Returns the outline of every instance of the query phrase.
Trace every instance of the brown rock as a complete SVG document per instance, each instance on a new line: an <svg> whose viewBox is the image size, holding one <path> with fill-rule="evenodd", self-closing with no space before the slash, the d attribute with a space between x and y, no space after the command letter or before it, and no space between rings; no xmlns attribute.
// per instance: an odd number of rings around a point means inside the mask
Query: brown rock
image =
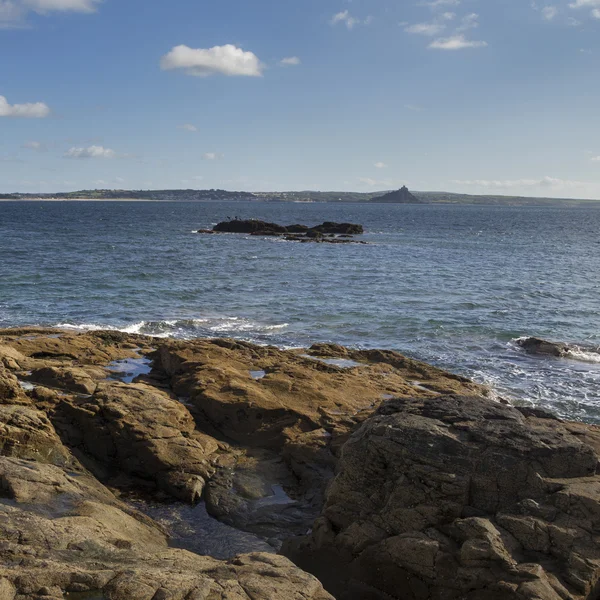
<svg viewBox="0 0 600 600"><path fill-rule="evenodd" d="M0 404L29 404L29 401L24 392L16 376L6 369L0 361Z"/></svg>
<svg viewBox="0 0 600 600"><path fill-rule="evenodd" d="M27 378L28 381L35 382L47 387L65 390L76 393L90 395L94 393L97 383L84 369L73 367L45 367L34 371Z"/></svg>
<svg viewBox="0 0 600 600"><path fill-rule="evenodd" d="M187 408L163 392L141 384L100 383L94 395L89 398L65 398L57 406L53 414L54 422L69 445L92 457L114 472L123 472L154 482L157 486L175 497L192 502L200 498L206 480L214 471L210 457L218 451L219 445L213 438L195 431L195 423Z"/></svg>
<svg viewBox="0 0 600 600"><path fill-rule="evenodd" d="M571 434L571 424L535 416L527 417L518 410L480 397L447 396L435 398L394 400L382 406L377 415L367 420L344 446L338 474L328 489L325 507L310 536L286 541L283 552L306 569L320 575L339 600L366 598L475 600L594 599L600 574L600 478L597 474L599 428L579 424L586 436Z"/></svg>
<svg viewBox="0 0 600 600"><path fill-rule="evenodd" d="M0 455L29 459L44 463L47 463L74 468L76 462L60 440L47 416L42 412L26 406L14 405L0 405Z"/></svg>
<svg viewBox="0 0 600 600"><path fill-rule="evenodd" d="M86 476L73 477L50 465L37 465L14 459L0 457L0 480L9 482L4 491L13 502L0 504L0 599L38 600L43 597L64 598L64 592L95 592L113 600L145 600L162 598L207 600L214 597L226 600L287 598L301 600L332 600L316 579L295 567L285 558L272 555L256 554L245 555L228 562L168 548L164 534L152 521L133 511L115 499L106 488Z"/></svg>
<svg viewBox="0 0 600 600"><path fill-rule="evenodd" d="M454 392L464 393L484 390L471 382L392 352L370 351L351 351L344 356L356 361L356 368L342 368L288 351L231 340L195 340L188 342L166 342L161 344L154 357L156 370L166 373L176 394L187 398L197 408L199 426L210 428L239 443L253 446L281 448L290 436L324 428L331 433L336 427L351 428L379 405L386 395L406 397ZM250 371L264 371L267 375L257 380L251 376ZM330 347L328 357L335 357L336 348ZM325 349L319 346L320 356Z"/></svg>

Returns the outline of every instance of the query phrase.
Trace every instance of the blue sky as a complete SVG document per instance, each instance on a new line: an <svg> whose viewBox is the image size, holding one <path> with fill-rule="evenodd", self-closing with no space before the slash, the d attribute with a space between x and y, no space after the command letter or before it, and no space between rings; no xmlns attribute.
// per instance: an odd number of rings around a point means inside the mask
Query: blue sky
<svg viewBox="0 0 600 600"><path fill-rule="evenodd" d="M488 193L600 198L600 0L501 0L303 0L296 2L265 0L169 0L0 0L0 191L46 192L90 188L214 188L257 190L315 189L368 191L409 185L412 189Z"/></svg>

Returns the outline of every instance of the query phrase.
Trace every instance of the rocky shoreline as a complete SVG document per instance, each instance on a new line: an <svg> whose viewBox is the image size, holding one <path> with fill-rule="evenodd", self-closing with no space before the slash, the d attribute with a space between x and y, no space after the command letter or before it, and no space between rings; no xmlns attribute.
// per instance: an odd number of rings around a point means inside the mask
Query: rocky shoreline
<svg viewBox="0 0 600 600"><path fill-rule="evenodd" d="M84 333L36 328L0 330L0 600L35 600L65 598L124 600L302 599L375 600L590 600L600 597L600 475L600 429L586 424L562 422L541 410L514 407L493 400L484 386L386 350L355 350L320 343L305 351L276 349L228 339L177 341L109 331ZM260 551L217 559L189 549L144 510L145 505L193 507L200 502L211 517L260 542Z"/></svg>

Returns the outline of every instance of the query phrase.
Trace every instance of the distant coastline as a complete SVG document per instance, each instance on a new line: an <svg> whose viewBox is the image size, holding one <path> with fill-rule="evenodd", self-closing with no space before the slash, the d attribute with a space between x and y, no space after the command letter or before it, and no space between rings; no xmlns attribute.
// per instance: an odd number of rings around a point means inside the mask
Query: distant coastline
<svg viewBox="0 0 600 600"><path fill-rule="evenodd" d="M246 202L334 203L366 203L377 202L381 196L392 195L389 190L369 192L334 192L313 191L267 192L230 191L217 189L202 190L184 189L162 190L121 190L103 189L41 194L19 193L0 193L0 202L15 201L89 202L95 201L130 202L214 202L223 201ZM446 192L413 191L410 196L416 199L416 203L446 205L450 204L465 205L510 206L571 206L600 204L600 199L555 198L493 195L476 195ZM390 202L390 204L401 204L410 202Z"/></svg>

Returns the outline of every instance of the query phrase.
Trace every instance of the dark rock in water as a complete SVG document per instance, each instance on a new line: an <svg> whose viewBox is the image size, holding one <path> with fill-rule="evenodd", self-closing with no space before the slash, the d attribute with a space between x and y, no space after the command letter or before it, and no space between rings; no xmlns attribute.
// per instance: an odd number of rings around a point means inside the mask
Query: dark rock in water
<svg viewBox="0 0 600 600"><path fill-rule="evenodd" d="M423 202L415 197L412 193L410 193L407 187L403 186L400 190L394 191L375 198L371 199L371 202L378 203L391 203L414 204L419 204Z"/></svg>
<svg viewBox="0 0 600 600"><path fill-rule="evenodd" d="M276 224L253 219L252 219L250 220L233 220L221 222L214 227L214 231L218 232L239 233L270 232L273 233L287 233L286 227Z"/></svg>
<svg viewBox="0 0 600 600"><path fill-rule="evenodd" d="M286 226L286 229L288 233L305 233L308 231L309 227L305 225L298 224L294 224L292 225Z"/></svg>
<svg viewBox="0 0 600 600"><path fill-rule="evenodd" d="M318 575L338 600L384 599L409 600L591 600L597 598L600 573L600 476L596 473L600 452L600 428L577 423L564 423L502 405L482 397L449 396L432 398L391 400L347 440L338 464L338 474L328 488L325 506L310 535L286 541L282 551L300 566Z"/></svg>
<svg viewBox="0 0 600 600"><path fill-rule="evenodd" d="M559 357L567 356L570 347L566 344L557 342L552 342L533 337L526 338L520 338L515 342L530 354L547 355Z"/></svg>
<svg viewBox="0 0 600 600"><path fill-rule="evenodd" d="M349 238L353 235L359 235L364 233L363 225L348 223L325 222L314 227L298 224L294 224L287 226L252 219L250 220L231 220L218 223L212 231L203 229L196 231L201 234L224 233L245 233L254 236L279 236L286 235L286 240L291 241L309 242L352 243L351 239L340 240L337 236ZM324 237L330 238L325 241Z"/></svg>
<svg viewBox="0 0 600 600"><path fill-rule="evenodd" d="M323 233L314 229L311 229L306 232L305 236L309 238L317 239L319 238L323 238Z"/></svg>
<svg viewBox="0 0 600 600"><path fill-rule="evenodd" d="M358 224L329 222L325 222L321 225L316 226L310 229L323 234L342 234L359 235L364 233L363 226Z"/></svg>

